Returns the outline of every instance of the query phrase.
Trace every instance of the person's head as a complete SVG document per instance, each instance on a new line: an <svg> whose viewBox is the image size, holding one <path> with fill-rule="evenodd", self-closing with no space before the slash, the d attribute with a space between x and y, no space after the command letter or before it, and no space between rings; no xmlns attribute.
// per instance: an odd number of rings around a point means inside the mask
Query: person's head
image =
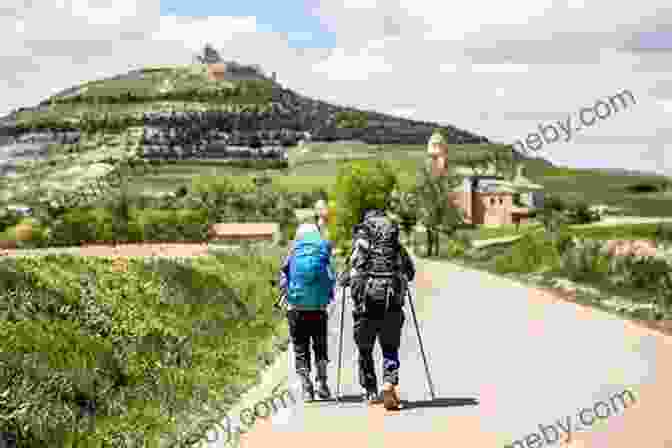
<svg viewBox="0 0 672 448"><path fill-rule="evenodd" d="M295 235L295 241L301 240L305 237L310 234L315 234L320 235L320 229L316 224L312 223L302 223L298 228Z"/></svg>

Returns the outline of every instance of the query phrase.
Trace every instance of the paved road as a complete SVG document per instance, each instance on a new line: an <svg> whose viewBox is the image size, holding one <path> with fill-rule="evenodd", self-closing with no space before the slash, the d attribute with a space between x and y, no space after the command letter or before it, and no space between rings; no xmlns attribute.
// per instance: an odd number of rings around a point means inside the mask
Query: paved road
<svg viewBox="0 0 672 448"><path fill-rule="evenodd" d="M265 448L270 446L315 447L398 447L419 446L452 447L539 447L543 446L602 447L672 447L672 428L667 424L670 392L672 388L672 340L604 313L557 300L550 295L507 280L441 262L420 262L417 283L416 306L437 395L434 403L429 403L424 371L412 322L409 315L402 344L401 397L409 402L401 412L387 412L379 406L369 408L359 403L339 404L328 402L298 406L281 412L271 419L259 421L242 439L242 447ZM343 393L351 395L361 392L354 381L354 352L351 317L347 312ZM611 403L613 415L580 431L578 414L582 408L592 408L600 401ZM338 318L335 313L331 322L331 384L335 387ZM556 426L561 441L554 443L554 431L547 428L548 444L540 432L539 424ZM637 402L633 404L625 395L628 408L613 396L631 390ZM563 443L567 435L556 422L566 427L570 417L572 444ZM596 418L592 412L583 415L587 423ZM606 416L607 409L598 404L597 413Z"/></svg>

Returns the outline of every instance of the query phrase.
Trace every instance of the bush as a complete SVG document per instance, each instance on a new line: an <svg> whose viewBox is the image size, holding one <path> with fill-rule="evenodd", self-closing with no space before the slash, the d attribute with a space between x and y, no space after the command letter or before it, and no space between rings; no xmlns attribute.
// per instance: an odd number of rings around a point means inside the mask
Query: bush
<svg viewBox="0 0 672 448"><path fill-rule="evenodd" d="M575 204L565 211L568 218L568 224L588 224L594 222L599 221L601 218L598 212L591 210L589 205L584 202L580 202Z"/></svg>
<svg viewBox="0 0 672 448"><path fill-rule="evenodd" d="M657 226L655 234L655 238L658 243L668 242L672 242L672 223L661 223Z"/></svg>
<svg viewBox="0 0 672 448"><path fill-rule="evenodd" d="M16 225L8 228L5 233L10 241L17 241L17 248L25 248L38 247L46 244L48 237L48 230L43 226L41 226L37 220L33 218L22 218Z"/></svg>
<svg viewBox="0 0 672 448"><path fill-rule="evenodd" d="M617 286L625 285L630 287L654 291L659 290L661 279L670 273L670 267L668 263L663 260L657 259L653 257L635 256L625 256L623 257L612 257L609 267L609 271L611 275L610 280Z"/></svg>
<svg viewBox="0 0 672 448"><path fill-rule="evenodd" d="M22 217L20 213L12 209L4 208L0 210L0 232L4 232L7 229L16 225L21 221Z"/></svg>
<svg viewBox="0 0 672 448"><path fill-rule="evenodd" d="M95 242L137 242L142 241L142 233L137 222L133 219L121 222L114 215L109 208L96 208L88 207L74 209L67 212L54 222L49 230L47 244L55 246L73 246Z"/></svg>
<svg viewBox="0 0 672 448"><path fill-rule="evenodd" d="M566 210L570 206L567 202L561 199L560 197L552 195L547 195L544 200L544 209L549 209L561 212Z"/></svg>
<svg viewBox="0 0 672 448"><path fill-rule="evenodd" d="M459 238L452 238L447 241L446 246L442 246L440 255L445 258L459 258L464 257L467 252L471 247L470 244L463 239Z"/></svg>
<svg viewBox="0 0 672 448"><path fill-rule="evenodd" d="M100 240L105 238L101 233L104 228L91 208L78 208L67 212L58 220L54 223L51 230L50 245L79 245L83 243Z"/></svg>
<svg viewBox="0 0 672 448"><path fill-rule="evenodd" d="M577 240L574 245L563 253L561 259L561 267L570 280L579 281L599 279L605 278L609 275L610 258L603 250L603 246L599 241L587 240Z"/></svg>
<svg viewBox="0 0 672 448"><path fill-rule="evenodd" d="M652 184L648 183L639 183L631 185L626 187L626 190L631 193L653 193L661 191L661 185Z"/></svg>
<svg viewBox="0 0 672 448"><path fill-rule="evenodd" d="M568 250L575 246L574 238L571 233L566 230L568 229L564 229L559 232L557 237L555 238L554 243L556 249L561 256Z"/></svg>
<svg viewBox="0 0 672 448"><path fill-rule="evenodd" d="M250 253L243 256L233 254L182 261L161 259L150 261L138 258L129 260L61 255L3 260L0 264L0 336L3 342L0 376L0 432L16 433L19 447L34 448L50 446L142 446L158 446L158 435L184 432L183 423L207 402L232 403L259 379L259 371L271 357L273 336L285 319L273 312L275 293L267 284L279 268L277 259Z"/></svg>
<svg viewBox="0 0 672 448"><path fill-rule="evenodd" d="M495 258L494 266L497 273L527 273L550 269L557 269L560 265L560 256L554 245L553 240L545 236L534 236L531 234L526 234L521 239L516 242L508 253L499 256Z"/></svg>
<svg viewBox="0 0 672 448"><path fill-rule="evenodd" d="M150 209L139 211L136 218L141 231L142 241L179 241L181 236L179 232L179 221L175 210L157 210Z"/></svg>

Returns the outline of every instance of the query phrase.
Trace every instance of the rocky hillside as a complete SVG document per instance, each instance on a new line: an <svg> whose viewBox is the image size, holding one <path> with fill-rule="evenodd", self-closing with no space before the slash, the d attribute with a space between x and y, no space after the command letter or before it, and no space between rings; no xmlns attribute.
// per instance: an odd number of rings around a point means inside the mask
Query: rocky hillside
<svg viewBox="0 0 672 448"><path fill-rule="evenodd" d="M82 174L103 173L118 160L132 155L148 159L273 159L279 164L288 163L287 148L301 141L323 141L356 140L371 144L426 144L434 129L442 127L450 143L488 143L487 139L454 127L405 119L375 112L343 107L299 94L264 76L253 65L250 69L230 63L235 69L215 79L209 75L207 63L183 66L143 68L113 77L85 83L57 93L34 107L21 108L0 120L0 190L9 190L8 179L13 176L15 182L54 179L54 183L68 181L72 188L79 188L74 180ZM38 176L33 166L25 181L19 180L25 160L36 160L45 165Z"/></svg>
<svg viewBox="0 0 672 448"><path fill-rule="evenodd" d="M424 144L438 124L404 119L374 112L354 110L303 96L270 80L211 81L201 66L133 70L126 74L73 87L49 98L36 107L22 109L0 120L0 137L19 137L31 130L82 132L93 121L99 122L97 128L103 130L111 125L122 128L144 126L151 136L161 135L169 146L174 139L175 146L185 146L197 153L207 148L207 144L213 143L213 131L227 134L227 143L231 145L252 146L255 141L281 144L283 139L294 142L307 137L316 141L357 140L377 144ZM488 142L484 138L454 127L444 127L453 143ZM347 118L356 114L360 120L355 123ZM53 143L60 143L58 135ZM151 140L144 144L152 146Z"/></svg>

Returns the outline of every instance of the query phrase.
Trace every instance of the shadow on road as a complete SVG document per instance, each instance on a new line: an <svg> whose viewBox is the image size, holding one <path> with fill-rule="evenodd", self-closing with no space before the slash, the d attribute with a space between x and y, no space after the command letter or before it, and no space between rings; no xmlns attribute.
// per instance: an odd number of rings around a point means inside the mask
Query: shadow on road
<svg viewBox="0 0 672 448"><path fill-rule="evenodd" d="M479 405L478 399L470 398L435 398L434 400L414 401L402 401L403 406L402 411L417 408L451 407L468 406L474 406Z"/></svg>
<svg viewBox="0 0 672 448"><path fill-rule="evenodd" d="M409 401L402 400L403 408L400 410L408 410L416 408L433 408L450 407L471 406L475 406L479 405L479 400L472 398L437 398L433 400ZM340 400L341 403L358 403L363 404L363 397L360 395L343 395ZM330 405L339 403L333 397L332 399L322 400L316 400L307 404L312 407L318 407L322 405Z"/></svg>

